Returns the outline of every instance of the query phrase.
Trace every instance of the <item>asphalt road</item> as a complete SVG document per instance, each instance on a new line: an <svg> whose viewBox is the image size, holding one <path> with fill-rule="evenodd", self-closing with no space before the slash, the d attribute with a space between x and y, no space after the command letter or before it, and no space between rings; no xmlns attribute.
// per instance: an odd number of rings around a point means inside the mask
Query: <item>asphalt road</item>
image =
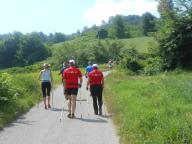
<svg viewBox="0 0 192 144"><path fill-rule="evenodd" d="M98 116L94 115L92 103L92 99L89 92L85 88L85 77L84 80L83 85L79 92L77 99L76 119L71 119L67 118L67 102L64 98L63 93L63 88L61 84L57 89L54 90L54 108L47 110L45 110L42 102L38 105L34 107L28 112L19 118L15 121L4 128L0 133L0 144L119 144L119 138L116 133L115 129L110 119L110 115L107 113L105 108L103 108L103 116Z"/></svg>

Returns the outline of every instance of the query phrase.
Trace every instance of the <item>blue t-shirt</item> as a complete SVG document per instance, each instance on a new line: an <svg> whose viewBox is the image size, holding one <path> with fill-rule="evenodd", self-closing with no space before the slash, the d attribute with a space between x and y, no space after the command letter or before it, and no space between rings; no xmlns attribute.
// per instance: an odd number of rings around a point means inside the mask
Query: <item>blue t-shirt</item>
<svg viewBox="0 0 192 144"><path fill-rule="evenodd" d="M65 67L62 67L60 71L60 72L62 75L65 69Z"/></svg>
<svg viewBox="0 0 192 144"><path fill-rule="evenodd" d="M92 70L93 72L93 67L90 65L86 67L86 70L89 74Z"/></svg>

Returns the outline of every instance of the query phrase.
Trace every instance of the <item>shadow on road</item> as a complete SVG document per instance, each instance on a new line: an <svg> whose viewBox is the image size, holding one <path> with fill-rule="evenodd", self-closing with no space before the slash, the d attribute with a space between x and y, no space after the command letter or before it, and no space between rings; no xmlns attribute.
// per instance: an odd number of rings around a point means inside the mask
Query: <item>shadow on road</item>
<svg viewBox="0 0 192 144"><path fill-rule="evenodd" d="M85 99L78 99L75 101L88 101Z"/></svg>
<svg viewBox="0 0 192 144"><path fill-rule="evenodd" d="M107 123L109 121L99 118L94 119L82 118L77 118L75 119L80 120L84 122L97 123Z"/></svg>
<svg viewBox="0 0 192 144"><path fill-rule="evenodd" d="M51 111L69 111L67 109L59 108L52 108Z"/></svg>

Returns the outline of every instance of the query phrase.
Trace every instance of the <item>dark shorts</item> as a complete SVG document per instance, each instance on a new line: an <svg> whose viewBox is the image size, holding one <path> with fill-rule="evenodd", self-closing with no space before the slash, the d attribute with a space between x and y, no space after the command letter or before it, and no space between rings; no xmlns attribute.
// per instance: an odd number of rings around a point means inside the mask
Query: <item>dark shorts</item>
<svg viewBox="0 0 192 144"><path fill-rule="evenodd" d="M92 85L90 88L91 95L94 96L102 96L102 92L103 90L102 85Z"/></svg>
<svg viewBox="0 0 192 144"><path fill-rule="evenodd" d="M64 93L69 96L72 95L76 95L77 97L78 92L78 88L69 88L65 89L65 92Z"/></svg>
<svg viewBox="0 0 192 144"><path fill-rule="evenodd" d="M41 86L43 97L50 96L51 87L51 83L49 82L43 82L42 81Z"/></svg>

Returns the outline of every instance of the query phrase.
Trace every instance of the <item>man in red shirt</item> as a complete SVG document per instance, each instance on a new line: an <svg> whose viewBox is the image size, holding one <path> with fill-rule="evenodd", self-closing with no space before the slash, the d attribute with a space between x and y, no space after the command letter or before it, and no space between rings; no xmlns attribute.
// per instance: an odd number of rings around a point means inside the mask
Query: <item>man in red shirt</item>
<svg viewBox="0 0 192 144"><path fill-rule="evenodd" d="M75 66L75 61L73 60L69 60L69 63L70 67L65 70L64 69L63 78L65 92L68 96L69 101L68 105L69 111L68 117L71 118L75 118L76 101L77 94L78 92L78 88L81 87L82 81L82 76L81 71L77 68Z"/></svg>
<svg viewBox="0 0 192 144"><path fill-rule="evenodd" d="M95 114L98 115L98 109L99 111L99 115L102 115L102 103L103 105L102 97L102 93L104 86L104 78L102 73L99 69L98 71L98 66L99 65L95 64L93 66L94 71L93 69L92 73L91 71L88 76L87 89L88 91L88 86L90 86L90 89L91 95L93 99L93 105Z"/></svg>

